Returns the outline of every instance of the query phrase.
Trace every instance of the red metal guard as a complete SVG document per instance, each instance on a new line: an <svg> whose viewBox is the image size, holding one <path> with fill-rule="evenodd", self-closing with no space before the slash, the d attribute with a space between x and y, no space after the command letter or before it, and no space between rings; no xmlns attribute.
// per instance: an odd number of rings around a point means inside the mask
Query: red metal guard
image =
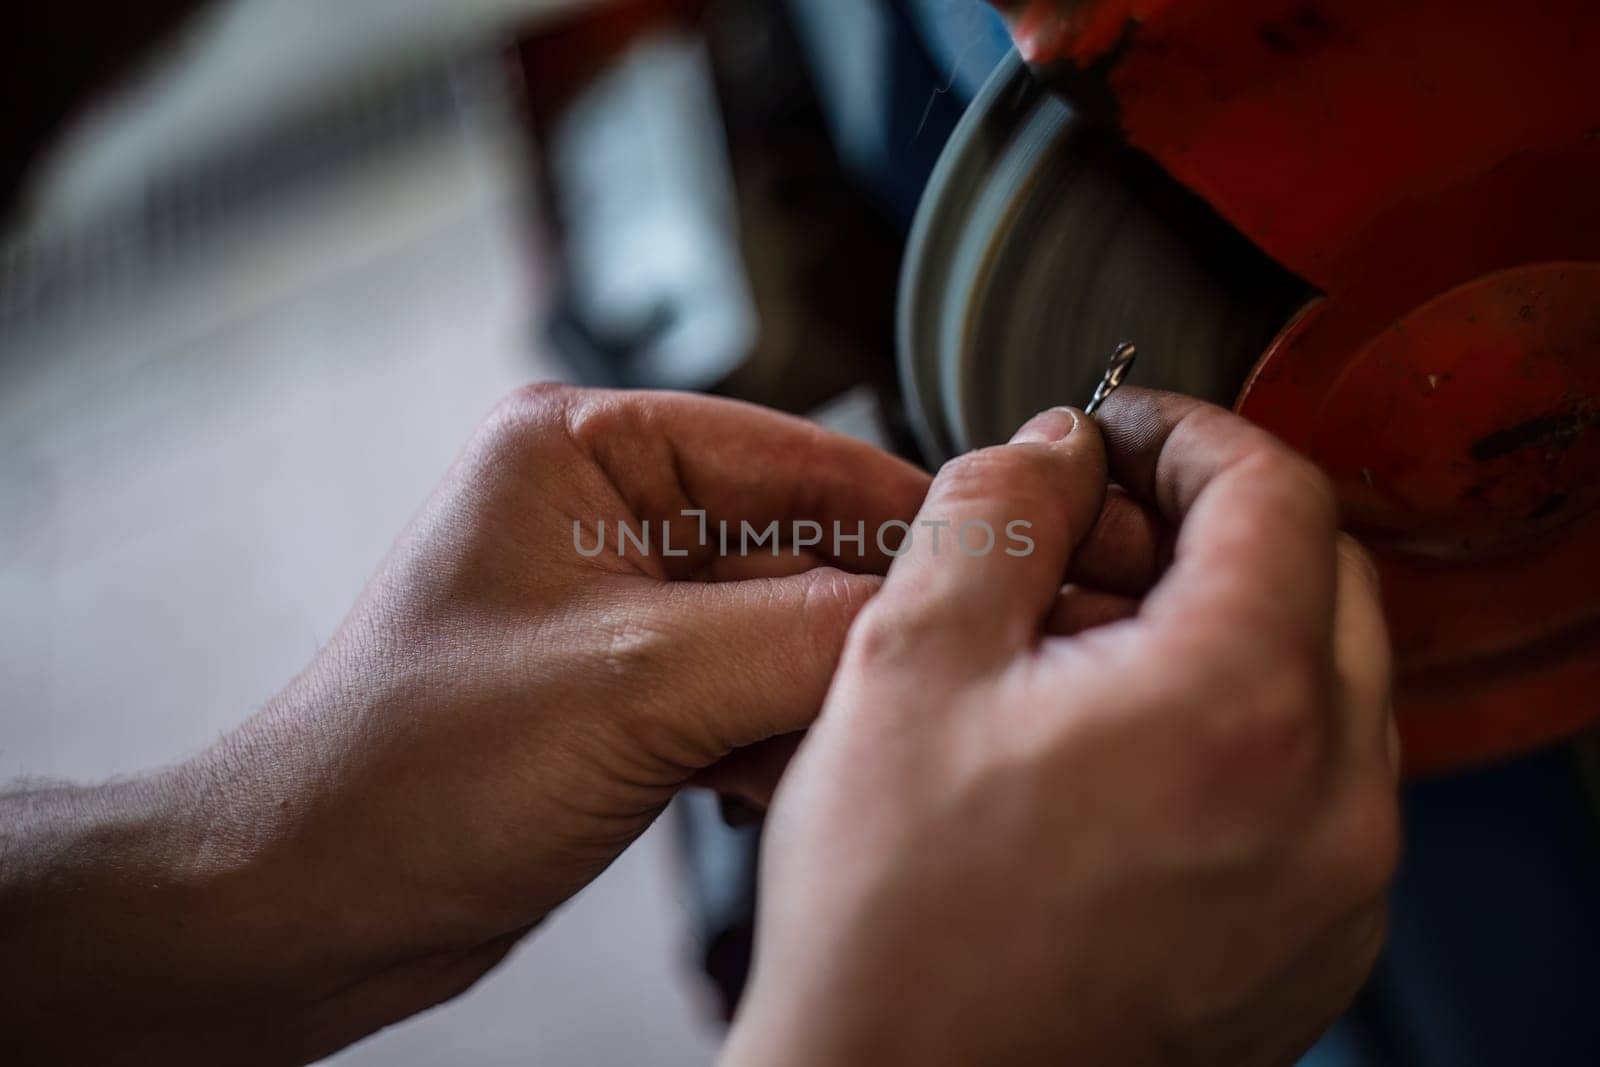
<svg viewBox="0 0 1600 1067"><path fill-rule="evenodd" d="M1261 359L1237 407L1317 460L1336 481L1351 524L1379 554L1401 673L1399 707L1409 769L1417 773L1482 761L1567 735L1600 717L1600 216L1600 3L1575 0L1041 0L1014 19L1018 40L1033 63L1063 60L1105 79L1125 138L1202 196L1264 250L1325 294L1283 332Z"/></svg>

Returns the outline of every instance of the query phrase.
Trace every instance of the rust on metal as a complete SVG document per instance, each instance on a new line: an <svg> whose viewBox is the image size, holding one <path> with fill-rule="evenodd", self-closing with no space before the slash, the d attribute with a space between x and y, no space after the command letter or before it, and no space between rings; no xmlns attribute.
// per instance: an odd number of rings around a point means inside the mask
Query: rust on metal
<svg viewBox="0 0 1600 1067"><path fill-rule="evenodd" d="M1578 443L1600 420L1600 407L1593 396L1575 397L1567 409L1539 416L1491 433L1474 442L1471 448L1471 456L1476 462L1485 463L1527 448L1546 450L1569 448Z"/></svg>

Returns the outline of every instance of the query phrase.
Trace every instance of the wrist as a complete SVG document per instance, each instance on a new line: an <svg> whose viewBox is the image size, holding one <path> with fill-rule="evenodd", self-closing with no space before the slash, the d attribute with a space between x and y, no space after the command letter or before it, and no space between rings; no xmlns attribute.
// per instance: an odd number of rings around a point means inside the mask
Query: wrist
<svg viewBox="0 0 1600 1067"><path fill-rule="evenodd" d="M966 1064L1059 1061L1104 1062L1098 1050L1117 1046L1092 1020L1113 1018L1119 1006L1098 1003L1087 993L1056 1018L1061 1026L1041 1045L1038 1034L1013 1022L1038 1006L1034 999L1048 986L1040 980L1009 987L993 983L974 939L940 937L940 923L923 916L906 919L908 904L898 916L880 911L824 927L811 923L806 936L758 944L757 963L718 1067L784 1067L817 1064L940 1067Z"/></svg>

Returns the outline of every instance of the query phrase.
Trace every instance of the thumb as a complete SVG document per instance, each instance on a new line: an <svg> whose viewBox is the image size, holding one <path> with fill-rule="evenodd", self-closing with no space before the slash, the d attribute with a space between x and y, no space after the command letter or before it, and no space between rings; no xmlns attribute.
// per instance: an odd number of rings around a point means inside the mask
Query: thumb
<svg viewBox="0 0 1600 1067"><path fill-rule="evenodd" d="M672 757L690 772L702 770L738 749L807 728L822 706L852 621L883 582L878 576L851 574L826 566L789 576L716 583L667 582L668 595L656 599L679 639L665 666L660 691L664 699L653 703L665 720L656 724L679 751Z"/></svg>

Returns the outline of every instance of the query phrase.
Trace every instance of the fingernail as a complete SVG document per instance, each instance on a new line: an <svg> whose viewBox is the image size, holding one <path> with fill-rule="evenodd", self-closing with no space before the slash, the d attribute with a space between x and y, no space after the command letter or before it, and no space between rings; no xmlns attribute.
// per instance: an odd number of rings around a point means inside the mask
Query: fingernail
<svg viewBox="0 0 1600 1067"><path fill-rule="evenodd" d="M1078 425L1080 413L1075 409L1067 407L1056 407L1037 414L1021 427L1011 439L1011 443L1050 443L1062 440L1071 435Z"/></svg>

